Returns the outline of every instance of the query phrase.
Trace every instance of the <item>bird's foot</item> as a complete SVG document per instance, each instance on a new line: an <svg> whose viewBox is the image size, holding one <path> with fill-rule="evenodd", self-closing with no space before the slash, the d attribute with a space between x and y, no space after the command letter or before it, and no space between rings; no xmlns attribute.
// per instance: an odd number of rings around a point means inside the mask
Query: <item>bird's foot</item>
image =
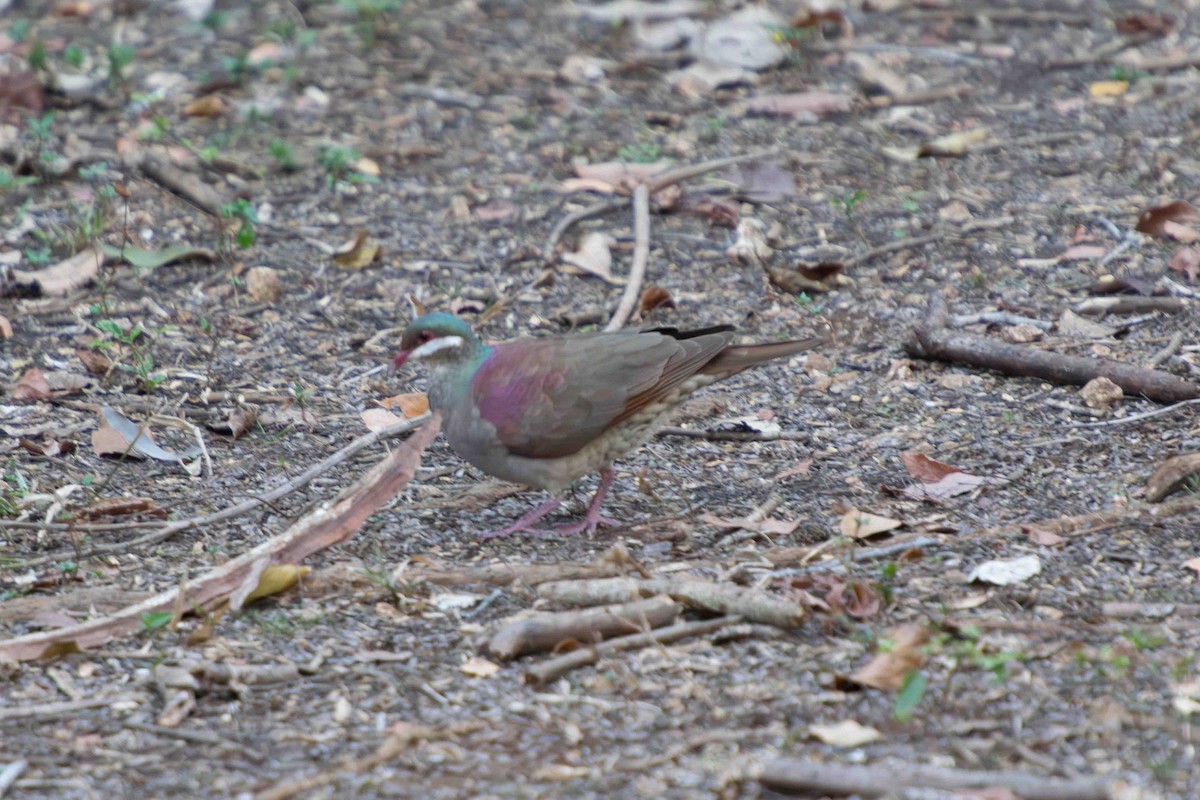
<svg viewBox="0 0 1200 800"><path fill-rule="evenodd" d="M568 536L581 534L590 534L596 531L600 526L609 527L617 527L621 525L620 521L598 513L593 515L589 512L584 518L578 522L555 526L553 533L559 536Z"/></svg>
<svg viewBox="0 0 1200 800"><path fill-rule="evenodd" d="M479 534L479 538L486 539L507 537L517 533L527 533L537 536L552 536L556 535L554 531L532 527L538 522L561 505L561 499L553 498L537 506L509 525L501 529L485 531Z"/></svg>

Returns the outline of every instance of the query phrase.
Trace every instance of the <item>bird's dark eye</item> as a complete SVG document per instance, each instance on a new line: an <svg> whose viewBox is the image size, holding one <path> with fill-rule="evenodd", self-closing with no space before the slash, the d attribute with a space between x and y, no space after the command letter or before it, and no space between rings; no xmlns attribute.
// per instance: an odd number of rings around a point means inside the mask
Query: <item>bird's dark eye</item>
<svg viewBox="0 0 1200 800"><path fill-rule="evenodd" d="M423 344L431 341L434 337L432 332L428 330L421 330L418 335L418 341Z"/></svg>

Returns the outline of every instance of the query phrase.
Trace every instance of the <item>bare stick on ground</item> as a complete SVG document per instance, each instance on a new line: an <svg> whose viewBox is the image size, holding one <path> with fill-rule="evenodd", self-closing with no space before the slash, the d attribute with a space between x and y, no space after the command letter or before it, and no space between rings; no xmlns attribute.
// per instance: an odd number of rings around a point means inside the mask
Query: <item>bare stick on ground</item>
<svg viewBox="0 0 1200 800"><path fill-rule="evenodd" d="M930 299L930 309L927 323L914 329L904 348L912 356L991 369L1009 375L1038 378L1054 383L1081 386L1098 377L1105 377L1113 381L1129 396L1140 396L1160 402L1176 402L1200 397L1200 386L1167 373L1112 360L1072 356L1006 343L987 337L951 331L945 327L946 311L944 298L938 293Z"/></svg>
<svg viewBox="0 0 1200 800"><path fill-rule="evenodd" d="M195 607L235 592L261 563L296 563L311 554L345 540L354 534L366 519L396 495L415 476L421 454L436 436L440 428L440 416L435 413L426 425L344 491L332 504L322 505L284 532L187 584L185 598L181 598L182 587L176 587L109 616L56 630L22 636L0 642L0 656L19 661L34 660L58 649L94 647L114 637L141 627L143 614L173 609L182 602L183 607Z"/></svg>
<svg viewBox="0 0 1200 800"><path fill-rule="evenodd" d="M1087 778L1072 780L1053 780L1043 776L1020 772L960 770L916 764L904 765L891 764L874 766L831 764L780 758L768 763L760 776L761 783L776 791L807 796L822 795L876 797L889 796L899 788L924 788L948 790L1007 788L1026 800L1109 800L1112 780L1107 778Z"/></svg>
<svg viewBox="0 0 1200 800"><path fill-rule="evenodd" d="M591 581L568 581L542 584L538 595L553 605L591 605L626 602L653 595L664 594L695 609L715 613L739 615L747 620L789 629L800 624L805 616L804 608L795 602L761 590L724 583L675 577L660 577L648 579L619 578Z"/></svg>
<svg viewBox="0 0 1200 800"><path fill-rule="evenodd" d="M601 657L612 653L663 644L694 636L706 635L727 626L740 623L743 619L735 614L704 621L683 623L646 633L612 639L593 646L582 648L557 658L530 667L525 674L525 682L535 684L545 684L577 668L598 662Z"/></svg>
<svg viewBox="0 0 1200 800"><path fill-rule="evenodd" d="M662 627L674 621L682 607L664 595L640 601L602 608L577 611L539 613L504 625L492 636L488 644L488 651L498 658L508 660L525 654L550 651L565 641L572 640L588 644L613 637Z"/></svg>
<svg viewBox="0 0 1200 800"><path fill-rule="evenodd" d="M628 279L617 309L605 329L610 332L620 330L629 319L639 299L644 281L649 258L650 240L650 212L649 208L650 190L644 183L637 186L633 194L633 206L635 245Z"/></svg>

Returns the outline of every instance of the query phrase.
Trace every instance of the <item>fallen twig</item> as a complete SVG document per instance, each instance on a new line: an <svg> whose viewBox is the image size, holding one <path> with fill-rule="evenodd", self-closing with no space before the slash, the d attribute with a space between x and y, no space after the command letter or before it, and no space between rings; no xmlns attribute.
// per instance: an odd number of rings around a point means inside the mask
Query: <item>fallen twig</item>
<svg viewBox="0 0 1200 800"><path fill-rule="evenodd" d="M119 703L143 701L147 697L140 693L122 693L117 695L73 701L23 705L0 708L0 721L19 719L32 720L45 720L74 715L81 711Z"/></svg>
<svg viewBox="0 0 1200 800"><path fill-rule="evenodd" d="M608 333L621 329L629 319L638 302L644 281L649 258L650 238L650 218L649 205L650 191L646 183L636 186L633 195L633 207L635 242L629 276L617 309L605 329Z"/></svg>
<svg viewBox="0 0 1200 800"><path fill-rule="evenodd" d="M639 601L597 609L563 612L544 612L518 619L501 627L488 642L488 651L497 658L509 660L525 654L550 651L565 641L573 641L589 644L615 636L659 628L674 622L682 607L665 595Z"/></svg>
<svg viewBox="0 0 1200 800"><path fill-rule="evenodd" d="M786 440L795 440L806 441L811 439L811 433L804 431L791 431L783 430L769 433L749 431L731 431L703 430L669 426L659 429L655 435L660 437L676 436L714 441L762 442Z"/></svg>
<svg viewBox="0 0 1200 800"><path fill-rule="evenodd" d="M949 229L918 237L913 237L892 242L873 248L847 261L845 267L847 271L854 266L858 266L884 254L931 244L953 236L961 235L981 230L987 230L1006 227L1014 223L1015 219L1012 215L972 221L954 229Z"/></svg>
<svg viewBox="0 0 1200 800"><path fill-rule="evenodd" d="M988 337L950 331L944 325L946 317L944 298L938 293L931 297L927 323L914 329L905 346L906 352L915 357L963 364L990 369L1009 375L1037 378L1055 383L1081 386L1098 377L1106 377L1122 388L1126 395L1139 396L1162 402L1200 398L1200 386L1166 373L1112 360L1073 356L1005 343Z"/></svg>
<svg viewBox="0 0 1200 800"><path fill-rule="evenodd" d="M1188 309L1191 305L1187 299L1180 297L1154 296L1117 296L1113 297L1094 297L1080 303L1074 308L1077 314L1092 316L1139 314L1150 312L1160 312L1170 314L1180 313Z"/></svg>
<svg viewBox="0 0 1200 800"><path fill-rule="evenodd" d="M1173 411L1185 406L1200 403L1200 399L1183 401L1159 408L1115 419L1105 420L1096 422L1074 423L1071 427L1096 427L1123 424L1139 421Z"/></svg>
<svg viewBox="0 0 1200 800"><path fill-rule="evenodd" d="M549 661L531 666L525 673L524 679L527 683L544 684L554 680L576 668L598 662L602 656L617 652L673 642L681 639L708 634L727 626L741 622L742 618L736 615L728 615L705 621L682 623L650 632L611 639L595 645L579 649Z"/></svg>
<svg viewBox="0 0 1200 800"><path fill-rule="evenodd" d="M747 620L789 629L800 624L805 616L804 608L796 603L761 590L732 584L677 577L658 577L647 579L621 578L587 581L562 581L543 584L537 588L539 596L554 606L597 605L626 602L653 595L664 594L695 609L722 614L735 614Z"/></svg>
<svg viewBox="0 0 1200 800"><path fill-rule="evenodd" d="M23 759L19 759L9 763L0 771L0 798L2 798L13 785L28 766L28 762Z"/></svg>
<svg viewBox="0 0 1200 800"><path fill-rule="evenodd" d="M185 599L179 586L108 616L60 629L18 637L0 642L0 656L20 661L33 660L68 645L82 649L96 646L115 636L141 627L143 614L172 609L180 603L186 608L202 605L236 591L260 563L296 563L311 554L343 541L353 535L365 520L398 493L415 475L421 453L435 438L440 428L440 416L435 413L427 424L340 494L332 504L322 505L282 533L188 584Z"/></svg>
<svg viewBox="0 0 1200 800"><path fill-rule="evenodd" d="M949 327L960 328L975 324L982 323L1004 325L1029 325L1044 331L1050 331L1055 323L1002 311L992 311L963 315L956 315L949 320Z"/></svg>
<svg viewBox="0 0 1200 800"><path fill-rule="evenodd" d="M362 436L294 478L288 480L268 492L212 514L166 523L155 523L153 532L119 543L95 545L86 550L63 551L8 565L0 565L0 569L25 569L70 558L79 560L105 554L128 552L145 545L157 544L183 531L198 527L205 527L246 513L261 505L266 505L306 485L320 475L345 461L358 452L382 440L404 434L428 421L429 415L423 415ZM72 523L41 523L36 526L47 530L78 531L113 530L113 525L80 525ZM151 523L138 523L138 527L147 526Z"/></svg>
<svg viewBox="0 0 1200 800"><path fill-rule="evenodd" d="M889 795L900 788L928 788L949 790L1007 788L1025 800L1110 800L1111 778L1086 778L1071 780L1056 780L1033 774L1009 771L960 770L921 764L883 764L870 766L811 762L785 758L778 758L765 765L759 781L773 790L790 794L877 797Z"/></svg>
<svg viewBox="0 0 1200 800"><path fill-rule="evenodd" d="M1167 344L1152 356L1145 365L1147 369L1157 369L1180 350L1184 341L1184 335L1182 331L1176 331L1169 340Z"/></svg>

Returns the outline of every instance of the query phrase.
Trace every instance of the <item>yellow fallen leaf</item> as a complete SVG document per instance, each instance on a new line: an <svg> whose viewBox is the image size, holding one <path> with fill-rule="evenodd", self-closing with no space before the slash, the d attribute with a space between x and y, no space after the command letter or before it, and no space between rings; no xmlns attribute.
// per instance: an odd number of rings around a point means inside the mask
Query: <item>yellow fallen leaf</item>
<svg viewBox="0 0 1200 800"><path fill-rule="evenodd" d="M500 670L500 665L485 659L476 656L470 658L459 667L460 671L472 677L483 678L490 677Z"/></svg>
<svg viewBox="0 0 1200 800"><path fill-rule="evenodd" d="M380 404L383 408L395 411L398 410L405 418L413 418L429 412L429 404L427 394L417 392L401 394L381 400Z"/></svg>
<svg viewBox="0 0 1200 800"><path fill-rule="evenodd" d="M858 747L882 738L882 734L876 729L861 724L853 720L848 719L831 725L814 724L809 727L810 734L824 743L839 747Z"/></svg>
<svg viewBox="0 0 1200 800"><path fill-rule="evenodd" d="M359 230L355 238L338 249L332 257L333 262L341 269L356 270L362 269L371 265L378 261L382 254L382 248L376 244L367 244L367 234L366 230Z"/></svg>
<svg viewBox="0 0 1200 800"><path fill-rule="evenodd" d="M243 606L262 598L281 593L291 588L303 577L307 575L312 571L311 567L292 564L274 564L266 567L260 575L257 587L244 599Z"/></svg>
<svg viewBox="0 0 1200 800"><path fill-rule="evenodd" d="M851 509L842 518L839 525L840 532L844 536L859 539L866 538L899 527L902 523L898 520Z"/></svg>
<svg viewBox="0 0 1200 800"><path fill-rule="evenodd" d="M1129 82L1125 80L1106 80L1104 81L1097 81L1090 84L1088 93L1090 97L1095 98L1117 97L1125 94L1129 87Z"/></svg>
<svg viewBox="0 0 1200 800"><path fill-rule="evenodd" d="M214 94L209 94L192 101L186 105L183 111L185 116L194 117L213 117L218 116L224 112L224 104L220 97Z"/></svg>

